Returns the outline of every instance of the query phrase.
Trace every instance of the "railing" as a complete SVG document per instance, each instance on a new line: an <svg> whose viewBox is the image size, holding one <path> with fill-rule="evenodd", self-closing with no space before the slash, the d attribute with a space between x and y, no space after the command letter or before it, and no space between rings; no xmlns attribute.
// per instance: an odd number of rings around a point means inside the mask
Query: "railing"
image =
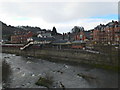
<svg viewBox="0 0 120 90"><path fill-rule="evenodd" d="M29 46L35 43L31 42L28 42L30 43L24 45L24 46L19 49L22 50L23 50Z"/></svg>

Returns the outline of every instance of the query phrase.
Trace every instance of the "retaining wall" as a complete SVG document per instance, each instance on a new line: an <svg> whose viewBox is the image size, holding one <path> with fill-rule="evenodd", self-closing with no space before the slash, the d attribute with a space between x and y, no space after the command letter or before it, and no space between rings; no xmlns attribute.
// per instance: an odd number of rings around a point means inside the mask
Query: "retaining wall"
<svg viewBox="0 0 120 90"><path fill-rule="evenodd" d="M19 48L12 47L8 48L10 47L3 47L2 50L3 53L12 53L25 56L32 56L37 57L43 59L58 61L66 61L70 62L83 63L92 65L97 66L103 67L105 68L116 69L118 68L119 52L114 50L114 52L108 53L93 53L81 50L64 50L48 49L30 49L21 51Z"/></svg>

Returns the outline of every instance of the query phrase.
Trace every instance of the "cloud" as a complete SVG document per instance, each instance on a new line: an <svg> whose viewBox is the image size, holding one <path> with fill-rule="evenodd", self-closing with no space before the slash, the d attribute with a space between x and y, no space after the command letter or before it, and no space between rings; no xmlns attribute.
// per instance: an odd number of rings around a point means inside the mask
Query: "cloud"
<svg viewBox="0 0 120 90"><path fill-rule="evenodd" d="M99 15L100 17L100 15L113 14L118 14L117 12L117 8L118 8L116 3L114 3L108 2L110 3L104 2L100 2L102 3L96 2L86 2L88 3L83 2L77 3L79 2L70 3L72 2L65 2L67 3L59 2L61 3L55 2L46 2L48 3L44 2L23 2L25 3L19 2L21 3L16 2L12 2L4 3L3 1L1 8L2 6L1 11L4 13L11 16L11 17L15 17L19 16L23 17L36 18L36 17L39 18L39 17L44 19L45 21L50 22L57 22L55 23L60 22L69 21L79 18L86 18L94 16L94 17Z"/></svg>
<svg viewBox="0 0 120 90"><path fill-rule="evenodd" d="M0 2L119 2L119 0L113 0L115 1L111 0L56 0L58 1L54 0L1 0Z"/></svg>
<svg viewBox="0 0 120 90"><path fill-rule="evenodd" d="M117 2L17 2L13 0L15 2L1 2L0 4L1 8L0 9L0 20L8 24L17 26L18 25L23 25L38 26L42 28L48 28L52 29L53 26L57 26L55 27L58 28L59 32L66 32L72 30L70 29L74 27L74 25L83 26L87 29L93 28L93 27L101 22L102 23L112 20L107 18L103 16L116 15L118 14L118 6ZM103 18L98 18L101 17ZM114 17L113 18L114 20Z"/></svg>
<svg viewBox="0 0 120 90"><path fill-rule="evenodd" d="M58 31L62 33L63 32L70 32L73 27L76 26L80 26L84 27L85 30L90 30L97 26L97 25L102 24L107 24L107 23L112 21L109 19L104 19L94 18L96 19L91 18L87 18L85 19L77 20L66 23L62 24L56 24L56 29L57 27Z"/></svg>

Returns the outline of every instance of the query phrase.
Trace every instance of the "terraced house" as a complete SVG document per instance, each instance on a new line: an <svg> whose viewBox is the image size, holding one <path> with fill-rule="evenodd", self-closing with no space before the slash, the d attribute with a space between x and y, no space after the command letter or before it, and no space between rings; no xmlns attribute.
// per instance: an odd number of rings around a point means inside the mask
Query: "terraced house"
<svg viewBox="0 0 120 90"><path fill-rule="evenodd" d="M29 31L30 32L25 33L27 32L23 33L25 32L20 33L22 32L18 33L14 34L16 35L11 36L11 43L26 43L28 38L32 37L33 35L33 33Z"/></svg>
<svg viewBox="0 0 120 90"><path fill-rule="evenodd" d="M91 32L92 41L96 44L96 43L111 44L120 44L120 22L116 21L111 21L113 22L109 22L109 23L105 25L101 24L94 28Z"/></svg>

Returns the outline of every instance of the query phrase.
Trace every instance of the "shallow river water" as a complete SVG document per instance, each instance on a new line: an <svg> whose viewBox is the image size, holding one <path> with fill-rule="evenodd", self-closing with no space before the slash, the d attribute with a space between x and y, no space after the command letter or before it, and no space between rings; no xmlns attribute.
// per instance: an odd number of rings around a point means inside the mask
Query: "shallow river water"
<svg viewBox="0 0 120 90"><path fill-rule="evenodd" d="M60 83L62 83L65 87L66 88L117 88L118 86L118 73L101 69L91 67L82 65L76 65L65 63L60 63L52 62L45 60L38 59L31 57L27 57L17 56L14 54L7 54L3 53L2 56L2 60L5 60L10 66L11 73L9 76L8 82L9 84L8 88L45 88L42 86L38 86L34 84L36 83L39 78L39 77L47 75L53 77L53 81L54 81L52 86L50 86L56 88L60 87ZM91 78L84 78L81 76L78 75L81 74L86 75L90 77Z"/></svg>

